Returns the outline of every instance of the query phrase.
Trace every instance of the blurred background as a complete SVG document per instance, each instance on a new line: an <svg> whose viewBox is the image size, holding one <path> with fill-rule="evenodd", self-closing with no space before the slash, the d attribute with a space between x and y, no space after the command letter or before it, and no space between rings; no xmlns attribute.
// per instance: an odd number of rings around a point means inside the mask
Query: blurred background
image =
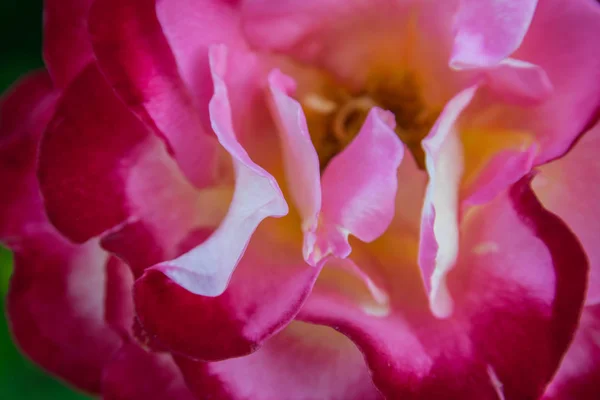
<svg viewBox="0 0 600 400"><path fill-rule="evenodd" d="M0 400L50 400L59 399L64 400L87 399L87 397L75 392L41 370L20 354L10 337L4 312L5 306L5 296L11 272L12 257L9 251L0 247L0 307L2 311L0 315ZM42 67L41 49L42 37L41 29L42 19L42 0L0 0L0 92L2 93L21 75L30 70ZM11 188L0 186L0 197L2 192Z"/></svg>

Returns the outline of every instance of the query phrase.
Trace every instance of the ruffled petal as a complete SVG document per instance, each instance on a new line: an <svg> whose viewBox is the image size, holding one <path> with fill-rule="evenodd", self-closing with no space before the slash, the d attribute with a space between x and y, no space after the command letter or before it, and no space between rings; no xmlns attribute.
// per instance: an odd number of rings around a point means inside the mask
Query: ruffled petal
<svg viewBox="0 0 600 400"><path fill-rule="evenodd" d="M537 5L537 0L526 0L515 2L484 0L462 0L456 18L455 27L456 33L450 63L455 68L463 68L484 67L498 64L512 53L519 47L529 28Z"/></svg>
<svg viewBox="0 0 600 400"><path fill-rule="evenodd" d="M7 301L7 310L12 332L19 347L34 361L45 369L86 391L99 393L102 370L121 345L121 337L105 323L105 298L107 253L101 250L96 240L80 246L70 245L49 228L46 234L38 233L35 238L30 238L14 249L14 272L11 279Z"/></svg>
<svg viewBox="0 0 600 400"><path fill-rule="evenodd" d="M493 367L506 398L539 398L548 381L556 371L577 327L588 274L588 262L580 243L562 220L543 208L529 186L530 177L526 177L513 186L509 193L510 203L501 196L487 207L472 210L472 214L465 217L463 232L466 251L461 252L459 269L449 287L457 300L457 308L465 309L472 324L471 334L474 341ZM514 340L519 340L520 351L515 350ZM505 335L506 331L515 329L515 335ZM471 296L465 288L474 288ZM495 300L488 297L495 290Z"/></svg>
<svg viewBox="0 0 600 400"><path fill-rule="evenodd" d="M219 174L223 174L223 166L220 166L219 147L209 127L204 125L197 107L179 74L176 62L156 16L155 0L110 0L96 2L90 12L89 26L96 58L105 77L127 105L145 122L163 137L187 177L198 187L203 187L220 178Z"/></svg>
<svg viewBox="0 0 600 400"><path fill-rule="evenodd" d="M600 388L598 384L600 377L600 341L598 337L600 330L600 305L586 306L581 316L578 330L572 343L562 362L558 371L544 394L543 400L568 400L572 399L583 400L594 400L600 396Z"/></svg>
<svg viewBox="0 0 600 400"><path fill-rule="evenodd" d="M406 239L385 235L372 244L355 247L353 254L358 265L373 277L380 275L381 288L390 296L388 313L373 313L372 309L357 302L358 297L339 290L335 282L319 280L298 319L332 326L352 339L364 353L378 388L389 398L428 399L436 398L461 399L508 399L539 398L556 370L577 326L579 311L582 307L587 268L585 256L577 240L559 219L543 209L523 180L509 192L497 197L489 204L473 209L462 226L461 250L457 265L448 278L448 288L455 300L455 311L448 319L438 319L429 312L428 300Z"/></svg>
<svg viewBox="0 0 600 400"><path fill-rule="evenodd" d="M87 21L89 10L94 0L44 0L43 55L46 66L56 87L63 89L78 75L93 58L92 49L87 29Z"/></svg>
<svg viewBox="0 0 600 400"><path fill-rule="evenodd" d="M63 95L53 120L50 124L41 144L38 174L48 214L54 225L72 241L83 242L101 234L120 237L122 242L113 239L109 246L136 269L147 267L147 262L155 262L180 255L182 250L178 246L194 231L203 227L214 229L224 214L223 208L228 204L229 195L216 196L208 190L198 191L185 179L174 160L168 154L163 143L154 135L129 111L103 79L97 68L91 65L78 77Z"/></svg>
<svg viewBox="0 0 600 400"><path fill-rule="evenodd" d="M271 175L252 161L237 139L234 131L227 87L223 79L227 65L227 50L223 45L210 50L215 86L215 94L210 104L213 127L221 144L232 155L236 176L236 189L227 215L221 224L205 242L176 259L162 263L148 270L136 285L136 305L142 324L164 346L178 353L205 360L215 360L248 354L257 348L261 343L291 320L308 294L318 272L318 268L311 268L302 260L299 242L287 240L281 230L290 222L285 220L273 220L266 217L281 217L287 213L288 208L277 183ZM185 315L196 315L193 320Z"/></svg>
<svg viewBox="0 0 600 400"><path fill-rule="evenodd" d="M293 319L309 293L319 269L310 267L303 261L299 243L282 241L278 231L266 221L258 229L239 263L225 292L217 297L198 296L186 290L156 270L150 269L136 282L135 289L136 309L142 325L156 343L156 348L167 348L175 353L203 360L219 360L248 354L254 351L266 340Z"/></svg>
<svg viewBox="0 0 600 400"><path fill-rule="evenodd" d="M597 228L600 224L600 188L597 184L600 180L600 164L598 160L598 151L600 147L600 123L597 123L594 127L584 134L571 151L562 158L543 165L533 181L533 187L544 206L562 218L578 237L587 253L590 263L590 274L586 301L588 305L600 303L600 252L597 245L598 241Z"/></svg>
<svg viewBox="0 0 600 400"><path fill-rule="evenodd" d="M102 394L104 400L162 400L166 399L189 400L196 399L187 387L179 369L170 355L147 352L134 344L125 344L118 352L104 370L102 382Z"/></svg>
<svg viewBox="0 0 600 400"><path fill-rule="evenodd" d="M298 322L293 322L284 330L269 340L262 349L249 356L213 363L200 363L181 358L177 361L191 387L199 397L209 396L214 398L271 400L277 398L284 398L292 400L322 399L333 400L367 400L382 399L381 395L374 386L371 380L362 355L350 341L332 329Z"/></svg>
<svg viewBox="0 0 600 400"><path fill-rule="evenodd" d="M282 217L288 213L288 206L275 179L267 172L252 161L237 139L233 126L231 107L228 97L227 88L223 79L227 66L227 49L222 46L211 49L211 64L215 88L215 94L210 104L213 128L220 142L232 157L236 176L235 191L227 214L218 228L204 243L178 258L159 265L152 268L162 272L180 285L193 293L206 296L217 296L223 293L236 266L243 255L253 233L261 222L268 217Z"/></svg>
<svg viewBox="0 0 600 400"><path fill-rule="evenodd" d="M352 235L365 242L373 241L385 231L393 219L397 186L397 171L404 154L404 147L394 131L395 123L391 113L376 108L372 109L356 138L338 155L334 158L324 171L322 178L323 204L313 239L309 237L308 262L315 265L331 254L344 259L350 254L351 248L348 242L348 236Z"/></svg>
<svg viewBox="0 0 600 400"><path fill-rule="evenodd" d="M463 151L457 129L456 122L462 112L469 105L478 88L474 86L461 92L448 103L429 134L422 143L426 156L426 166L430 177L422 215L419 261L425 285L429 294L432 312L439 317L448 317L452 312L452 300L449 296L445 282L446 275L454 266L458 253L458 236L459 188L464 168Z"/></svg>

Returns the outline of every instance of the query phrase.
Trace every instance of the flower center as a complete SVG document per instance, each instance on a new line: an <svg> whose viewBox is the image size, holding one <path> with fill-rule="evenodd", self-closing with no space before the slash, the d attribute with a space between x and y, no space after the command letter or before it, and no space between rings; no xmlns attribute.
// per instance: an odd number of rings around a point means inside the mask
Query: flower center
<svg viewBox="0 0 600 400"><path fill-rule="evenodd" d="M318 91L309 93L301 99L312 140L318 153L321 169L325 168L332 158L344 149L358 133L372 107L376 106L392 112L395 116L397 126L395 130L398 136L405 144L412 154L420 168L424 169L424 153L421 147L421 141L427 135L439 113L426 105L414 74L406 73L398 76L375 79L369 81L363 90L353 92L340 85L331 84L325 85Z"/></svg>

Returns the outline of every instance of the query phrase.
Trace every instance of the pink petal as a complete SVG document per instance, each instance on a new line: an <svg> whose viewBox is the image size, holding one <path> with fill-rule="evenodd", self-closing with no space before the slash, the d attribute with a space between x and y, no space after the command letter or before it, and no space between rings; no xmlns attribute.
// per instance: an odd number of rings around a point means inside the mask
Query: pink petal
<svg viewBox="0 0 600 400"><path fill-rule="evenodd" d="M317 218L321 208L321 191L319 161L316 151L311 141L304 113L300 104L287 93L295 90L295 82L289 77L283 74L278 70L274 70L269 76L270 89L273 100L274 109L280 125L279 130L287 182L295 205L301 217L304 230L313 229L317 222Z"/></svg>
<svg viewBox="0 0 600 400"><path fill-rule="evenodd" d="M332 326L352 339L365 355L377 387L389 398L431 399L440 398L483 399L509 399L539 398L557 368L575 330L582 302L586 276L586 259L576 239L559 219L541 208L524 181L517 184L510 193L498 196L490 203L475 209L463 227L460 257L454 271L449 275L448 286L455 299L455 311L449 318L439 319L430 314L426 293L422 287L418 269L397 237L383 237L376 242L357 249L356 254L367 254L357 259L357 263L371 274L380 274L383 278L383 288L390 296L389 313L383 315L373 314L357 303L355 297L344 294L335 286L319 279L311 296L299 315L298 319Z"/></svg>
<svg viewBox="0 0 600 400"><path fill-rule="evenodd" d="M391 225L390 229L413 233L417 237L420 228L421 218L421 212L425 195L428 178L427 173L419 168L414 158L411 154L407 154L402 160L398 170L397 181L398 179L395 208L394 219Z"/></svg>
<svg viewBox="0 0 600 400"><path fill-rule="evenodd" d="M227 214L217 230L203 243L177 259L152 267L162 272L177 283L193 293L208 296L218 296L223 293L236 266L243 255L253 233L261 222L268 217L282 217L288 213L288 207L276 181L270 174L253 162L237 140L234 130L227 90L223 79L227 66L227 49L223 46L211 49L211 64L215 88L215 94L210 104L213 128L221 144L232 156L236 178L235 191Z"/></svg>
<svg viewBox="0 0 600 400"><path fill-rule="evenodd" d="M48 232L22 242L15 250L15 263L7 300L7 310L12 332L19 346L25 354L45 369L84 390L96 393L100 392L100 381L103 368L111 359L113 354L121 346L121 338L105 323L105 294L107 253L101 250L96 240L81 246L72 246L49 228Z"/></svg>
<svg viewBox="0 0 600 400"><path fill-rule="evenodd" d="M174 55L183 80L191 91L199 108L206 126L210 126L210 119L208 113L208 104L213 94L211 71L209 64L209 47L214 44L224 44L233 49L246 48L245 40L242 34L237 6L232 1L190 0L158 0L156 6L156 13L162 29Z"/></svg>
<svg viewBox="0 0 600 400"><path fill-rule="evenodd" d="M562 362L560 367L546 391L543 400L566 400L570 399L585 400L594 400L600 396L600 388L598 384L600 377L600 342L597 337L600 330L600 305L596 304L592 306L586 306L581 316L578 330L572 343Z"/></svg>
<svg viewBox="0 0 600 400"><path fill-rule="evenodd" d="M491 66L499 63L506 58L519 47L527 32L537 6L537 0L525 0L517 2L484 0L485 1L469 0L462 0L460 4L455 24L456 34L450 64L455 68L466 68Z"/></svg>
<svg viewBox="0 0 600 400"><path fill-rule="evenodd" d="M490 201L496 196L505 188L530 172L533 166L534 161L539 149L535 143L530 146L520 150L510 149L501 149L487 162L482 171L477 171L475 180L467 184L461 195L463 199L462 206L465 207L470 205L483 204Z"/></svg>
<svg viewBox="0 0 600 400"><path fill-rule="evenodd" d="M42 201L35 175L35 166L40 138L54 111L57 95L53 88L49 75L44 70L25 77L5 93L0 104L0 180L7 189L0 198L0 241L10 246L17 244L19 240L31 233L44 228L45 220Z"/></svg>
<svg viewBox="0 0 600 400"><path fill-rule="evenodd" d="M206 191L197 191L183 176L175 162L168 154L162 142L148 130L124 105L104 81L96 67L90 66L78 77L63 95L56 114L45 135L40 148L39 178L49 216L54 225L71 240L83 242L92 237L108 233L120 236L122 240L130 242L126 249L113 244L112 249L117 250L134 267L143 268L146 261L156 262L182 254L177 248L193 231L203 226L215 227L224 213L215 208L214 201L206 200ZM221 203L220 208L226 207L228 196L216 197ZM131 224L137 224L138 230L131 233ZM138 251L139 247L145 247L145 252ZM150 258L144 253L153 253Z"/></svg>
<svg viewBox="0 0 600 400"><path fill-rule="evenodd" d="M198 187L203 187L219 178L218 174L223 172L219 166L219 151L217 142L211 135L210 126L204 125L199 111L188 89L180 77L175 59L164 35L155 13L155 0L110 0L95 3L91 10L89 23L95 55L104 75L111 85L132 110L164 139L187 177Z"/></svg>
<svg viewBox="0 0 600 400"><path fill-rule="evenodd" d="M562 218L578 237L587 253L590 263L590 274L586 301L588 305L600 303L600 253L598 247L598 226L600 226L600 188L598 184L600 177L600 165L598 161L598 151L600 147L600 123L597 123L594 127L584 134L571 151L565 156L540 167L540 173L534 178L533 185L534 189L544 206Z"/></svg>
<svg viewBox="0 0 600 400"><path fill-rule="evenodd" d="M546 71L554 87L554 95L534 112L527 110L538 135L543 152L537 157L539 163L563 154L572 143L574 138L581 133L593 118L600 105L600 54L596 52L597 42L593 38L600 36L600 9L594 1L578 0L567 2L552 0L540 2L528 33L521 47L514 56L539 66ZM581 63L572 63L577 59L586 60Z"/></svg>
<svg viewBox="0 0 600 400"><path fill-rule="evenodd" d="M361 354L351 342L332 329L298 322L294 322L267 342L263 348L249 356L213 363L200 363L181 358L177 360L192 390L200 397L269 400L278 398L295 399L362 400L381 399L381 395L373 385Z"/></svg>
<svg viewBox="0 0 600 400"><path fill-rule="evenodd" d="M595 2L586 0L577 0L566 2L554 0L547 0L539 3L529 30L520 48L513 54L514 58L537 66L545 71L554 89L552 93L545 101L534 107L525 107L521 104L502 103L503 99L492 96L487 100L487 107L473 111L475 115L486 116L481 123L484 127L513 131L528 132L534 135L540 148L534 164L539 165L564 154L570 147L576 138L593 122L600 104L600 56L596 50L597 42L594 38L600 36L600 10ZM585 62L573 62L573 60L585 60Z"/></svg>
<svg viewBox="0 0 600 400"><path fill-rule="evenodd" d="M104 369L102 384L103 399L108 400L162 400L166 399L189 400L196 399L187 387L179 369L170 355L147 352L134 344L125 344L119 351L108 366Z"/></svg>
<svg viewBox="0 0 600 400"><path fill-rule="evenodd" d="M93 0L44 0L43 54L45 63L56 87L63 89L78 75L93 58L92 50L87 29L87 19L89 10Z"/></svg>
<svg viewBox="0 0 600 400"><path fill-rule="evenodd" d="M509 58L503 60L494 67L487 71L488 86L491 90L500 95L503 100L515 103L522 102L526 105L529 103L535 103L546 99L553 93L553 86L546 72L540 67L525 61Z"/></svg>
<svg viewBox="0 0 600 400"><path fill-rule="evenodd" d="M348 240L350 234L365 242L373 241L385 231L394 217L395 201L397 186L397 171L404 154L404 147L394 131L395 123L390 113L375 108L372 109L358 135L343 152L336 156L327 167L322 178L323 203L318 226L313 239L309 239L308 256L309 263L315 265L330 254L343 258L347 257L351 250Z"/></svg>
<svg viewBox="0 0 600 400"><path fill-rule="evenodd" d="M432 312L439 317L447 317L452 313L453 305L446 286L445 279L447 274L453 267L458 255L458 227L459 187L464 168L462 149L456 126L456 120L474 97L478 87L474 86L462 91L447 104L428 136L423 140L422 145L426 155L426 164L430 179L422 215L419 263L430 300Z"/></svg>
<svg viewBox="0 0 600 400"><path fill-rule="evenodd" d="M225 292L217 297L199 296L188 291L154 269L150 269L136 282L135 293L137 312L143 326L156 341L158 346L196 359L209 360L218 360L245 355L255 351L262 343L292 320L308 295L319 270L307 266L302 258L299 244L284 241L263 223L257 232L240 261Z"/></svg>

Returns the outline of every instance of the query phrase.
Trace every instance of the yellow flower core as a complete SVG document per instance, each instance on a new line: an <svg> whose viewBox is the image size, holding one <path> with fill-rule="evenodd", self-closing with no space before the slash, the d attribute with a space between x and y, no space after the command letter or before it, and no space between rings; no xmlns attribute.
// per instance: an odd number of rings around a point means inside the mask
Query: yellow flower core
<svg viewBox="0 0 600 400"><path fill-rule="evenodd" d="M418 82L413 74L406 73L395 76L369 80L363 90L353 92L338 84L327 81L318 92L310 92L301 99L312 140L317 150L322 171L333 157L346 147L358 133L369 111L375 106L392 112L395 116L397 126L395 130L399 137L406 145L420 167L424 169L424 155L421 145L422 139L427 135L439 113L426 106L420 92Z"/></svg>

